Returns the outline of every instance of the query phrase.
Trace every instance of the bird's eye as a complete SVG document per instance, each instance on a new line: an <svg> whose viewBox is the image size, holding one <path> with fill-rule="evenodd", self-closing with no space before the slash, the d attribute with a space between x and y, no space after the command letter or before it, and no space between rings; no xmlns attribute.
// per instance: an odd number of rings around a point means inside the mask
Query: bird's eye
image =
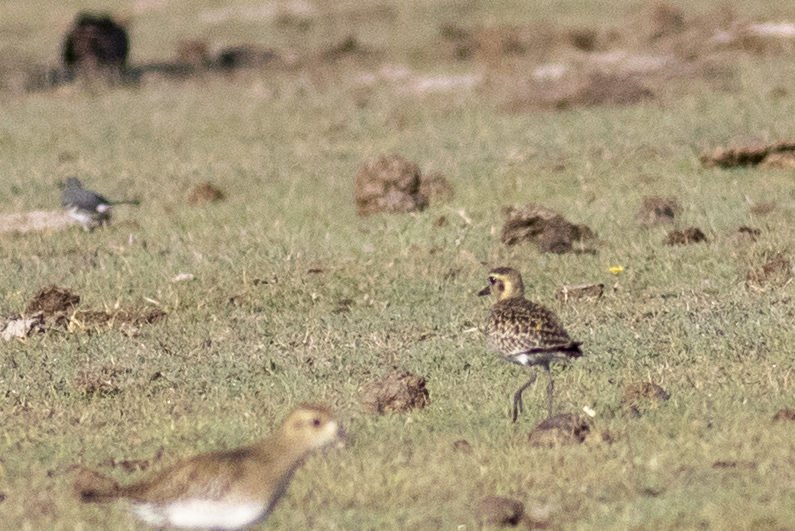
<svg viewBox="0 0 795 531"><path fill-rule="evenodd" d="M314 418L312 422L313 427L319 427L321 424L321 420L318 418Z"/></svg>
<svg viewBox="0 0 795 531"><path fill-rule="evenodd" d="M488 281L489 281L491 285L493 285L497 282L496 281L495 277L490 276L489 278L488 276Z"/></svg>

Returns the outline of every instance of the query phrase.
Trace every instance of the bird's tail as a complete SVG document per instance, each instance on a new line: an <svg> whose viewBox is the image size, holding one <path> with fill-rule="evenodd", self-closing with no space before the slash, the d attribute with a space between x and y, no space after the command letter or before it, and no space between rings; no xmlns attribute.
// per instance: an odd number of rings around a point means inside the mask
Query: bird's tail
<svg viewBox="0 0 795 531"><path fill-rule="evenodd" d="M73 486L73 490L77 498L84 503L99 503L112 501L122 496L121 489L118 483L111 478L93 470L81 466L78 471L76 480Z"/></svg>

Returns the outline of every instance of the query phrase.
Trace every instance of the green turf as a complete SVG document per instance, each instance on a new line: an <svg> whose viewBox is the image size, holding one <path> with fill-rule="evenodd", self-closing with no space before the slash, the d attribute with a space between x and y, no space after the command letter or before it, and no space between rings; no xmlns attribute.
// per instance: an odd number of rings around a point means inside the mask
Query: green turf
<svg viewBox="0 0 795 531"><path fill-rule="evenodd" d="M21 312L40 287L53 284L78 292L82 309L162 308L169 317L130 336L109 327L71 333L61 329L0 345L0 518L7 529L141 529L122 507L77 505L71 495L71 464L82 463L126 483L142 476L109 463L137 459L150 461L150 470L201 451L238 446L268 435L289 410L305 400L332 405L353 439L350 447L310 458L264 528L280 529L476 529L475 506L487 494L522 500L532 518L555 529L787 529L795 520L794 423L771 421L777 410L794 405L792 283L746 284L746 274L779 254L793 259L793 170L703 169L697 158L704 150L736 141L795 139L792 56L731 56L732 91L699 86L626 108L583 108L555 113L504 114L487 90L417 95L384 81L363 85L360 65L282 68L182 81L148 80L136 87L69 86L30 95L0 95L0 213L53 209L60 203L57 183L72 175L111 198L140 197L141 207L119 207L108 229L0 235L0 311ZM604 26L642 10L635 2L611 2L612 12L584 2L415 2L410 8L379 2L318 2L307 30L269 18L201 22L208 13L250 13L268 3L240 2L106 2L101 5L131 15L138 61L169 58L179 38L214 33L216 43L254 42L311 56L352 33L383 54L365 70L378 73L381 64L407 65L429 76L478 70L478 63L434 62L431 47L442 23L453 20L466 27L505 22ZM573 339L583 342L584 356L567 368L556 368L556 411L580 413L591 406L595 433L609 432L614 441L546 449L530 446L526 434L545 416L545 376L525 394L526 412L515 426L510 423L510 396L528 375L486 353L482 328L489 304L476 296L494 266L512 266L523 272L528 297L557 311ZM457 192L452 200L417 214L356 218L353 201L354 176L365 161L395 152L447 177ZM598 233L597 255L542 255L531 245L506 248L499 242L502 206L533 201L556 210ZM82 2L32 5L19 1L0 5L0 54L24 26L36 34L19 43L37 63L53 64L61 34ZM364 385L395 367L426 376L431 404L406 415L369 416L359 401ZM684 209L675 227L699 226L710 242L678 248L661 244L670 226L642 229L633 219L644 195L676 196ZM644 405L637 417L621 401L627 384L655 381L672 395L669 401ZM605 296L596 302L559 303L553 295L563 284L605 283ZM795 11L758 2L736 8L753 20L793 20ZM225 191L226 201L189 207L189 190L206 180ZM88 396L82 376L99 374L114 369L109 391ZM762 229L757 243L737 242L730 234L741 224ZM749 203L778 202L766 217L751 215ZM468 440L472 453L454 452L453 442ZM192 273L194 281L170 282L179 273Z"/></svg>

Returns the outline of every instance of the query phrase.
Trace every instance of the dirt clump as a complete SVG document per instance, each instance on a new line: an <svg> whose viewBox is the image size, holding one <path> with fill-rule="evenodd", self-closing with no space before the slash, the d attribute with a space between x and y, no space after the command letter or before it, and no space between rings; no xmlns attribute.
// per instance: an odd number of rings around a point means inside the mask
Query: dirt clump
<svg viewBox="0 0 795 531"><path fill-rule="evenodd" d="M64 38L62 49L62 61L69 75L97 73L109 74L116 76L120 75L126 67L130 45L126 30L109 15L82 12L77 15L72 27Z"/></svg>
<svg viewBox="0 0 795 531"><path fill-rule="evenodd" d="M661 38L676 35L682 33L686 28L684 11L680 8L671 4L664 2L656 2L648 6L644 14L645 22L645 37L650 41L654 41Z"/></svg>
<svg viewBox="0 0 795 531"><path fill-rule="evenodd" d="M273 50L252 45L236 45L222 49L218 54L215 60L211 65L221 70L227 71L246 68L260 68L276 60L277 55Z"/></svg>
<svg viewBox="0 0 795 531"><path fill-rule="evenodd" d="M76 311L73 318L84 324L92 325L96 324L99 325L108 324L109 326L126 324L136 326L147 324L153 324L161 321L167 317L167 313L158 309L138 309L134 310L119 310L111 312L84 310Z"/></svg>
<svg viewBox="0 0 795 531"><path fill-rule="evenodd" d="M596 72L587 77L576 92L568 98L562 100L556 104L557 109L581 106L623 106L632 105L654 99L656 95L634 76L622 73L608 73Z"/></svg>
<svg viewBox="0 0 795 531"><path fill-rule="evenodd" d="M337 61L348 57L359 58L370 56L372 52L362 45L355 36L349 35L339 42L330 46L330 47L322 53L322 58L327 61Z"/></svg>
<svg viewBox="0 0 795 531"><path fill-rule="evenodd" d="M741 146L742 147L719 148L701 155L700 160L703 166L707 168L717 167L726 168L761 165L761 167L788 168L795 166L795 141L782 141L773 144Z"/></svg>
<svg viewBox="0 0 795 531"><path fill-rule="evenodd" d="M560 290L556 292L555 297L557 300L565 302L576 300L594 300L599 298L603 295L604 289L604 284L598 284L565 285Z"/></svg>
<svg viewBox="0 0 795 531"><path fill-rule="evenodd" d="M504 245L511 246L526 242L532 242L536 244L540 251L561 254L572 252L593 252L592 244L595 240L595 235L591 229L584 225L576 225L568 221L560 214L550 209L533 203L520 207L507 207L502 210L506 219L502 228L501 240Z"/></svg>
<svg viewBox="0 0 795 531"><path fill-rule="evenodd" d="M453 443L453 451L459 453L470 454L473 450L471 445L468 441L464 439L460 439Z"/></svg>
<svg viewBox="0 0 795 531"><path fill-rule="evenodd" d="M760 217L765 216L777 210L778 208L778 203L774 201L770 202L766 202L753 204L750 208L750 213L755 216Z"/></svg>
<svg viewBox="0 0 795 531"><path fill-rule="evenodd" d="M748 272L746 276L746 286L770 284L776 286L781 286L787 283L793 276L795 270L790 260L779 254L762 266L761 269L753 269Z"/></svg>
<svg viewBox="0 0 795 531"><path fill-rule="evenodd" d="M508 92L509 96L500 107L503 111L511 114L540 111L561 111L584 106L624 106L633 105L652 100L656 97L653 91L647 87L637 75L624 72L606 72L591 69L587 71L577 71L548 79L535 79L526 80L517 88L517 80L508 79L503 82L507 87L497 88L496 92Z"/></svg>
<svg viewBox="0 0 795 531"><path fill-rule="evenodd" d="M74 310L80 301L80 296L71 292L67 289L52 285L40 289L27 306L24 313L29 316L42 315L45 321L52 321L56 325L64 325L68 320L70 315Z"/></svg>
<svg viewBox="0 0 795 531"><path fill-rule="evenodd" d="M648 227L673 222L682 210L677 199L673 197L647 196L642 198L642 204L640 210L635 214L635 219L638 224Z"/></svg>
<svg viewBox="0 0 795 531"><path fill-rule="evenodd" d="M451 200L454 196L454 189L447 179L440 172L434 172L427 176L421 176L419 192L422 196L426 197L430 203L443 203Z"/></svg>
<svg viewBox="0 0 795 531"><path fill-rule="evenodd" d="M225 198L225 194L209 181L197 185L192 189L188 199L188 204L193 205L197 205L223 201Z"/></svg>
<svg viewBox="0 0 795 531"><path fill-rule="evenodd" d="M428 198L420 192L422 179L420 170L417 164L398 155L389 155L364 164L357 174L355 182L355 202L357 215L366 216L378 213L404 213L424 210L428 204Z"/></svg>
<svg viewBox="0 0 795 531"><path fill-rule="evenodd" d="M485 496L479 503L476 512L476 518L482 526L513 527L517 526L523 519L525 510L523 503L517 500L496 496Z"/></svg>
<svg viewBox="0 0 795 531"><path fill-rule="evenodd" d="M738 227L730 233L731 239L737 244L746 244L755 243L761 235L761 229L743 225Z"/></svg>
<svg viewBox="0 0 795 531"><path fill-rule="evenodd" d="M363 391L362 402L367 412L372 414L403 413L416 409L422 409L430 403L426 382L425 378L406 371L394 371L367 385Z"/></svg>
<svg viewBox="0 0 795 531"><path fill-rule="evenodd" d="M666 237L664 241L664 245L687 245L696 243L707 242L706 236L698 227L690 227L690 228L671 231Z"/></svg>
<svg viewBox="0 0 795 531"><path fill-rule="evenodd" d="M551 447L559 445L574 444L583 443L591 430L590 425L584 419L577 415L572 413L563 413L549 417L541 422L529 433L528 438L529 442L534 446L544 446Z"/></svg>
<svg viewBox="0 0 795 531"><path fill-rule="evenodd" d="M649 382L644 382L640 384L630 384L625 387L623 397L623 402L628 405L632 406L636 405L645 400L658 401L656 400L666 401L670 399L670 395L663 388L656 384Z"/></svg>
<svg viewBox="0 0 795 531"><path fill-rule="evenodd" d="M774 422L785 421L795 421L795 410L788 408L782 408L774 415L772 419Z"/></svg>

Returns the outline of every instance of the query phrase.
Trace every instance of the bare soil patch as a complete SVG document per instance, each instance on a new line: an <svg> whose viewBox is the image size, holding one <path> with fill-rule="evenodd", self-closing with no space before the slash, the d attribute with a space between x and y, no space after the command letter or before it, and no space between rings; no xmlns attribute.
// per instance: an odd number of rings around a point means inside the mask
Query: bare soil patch
<svg viewBox="0 0 795 531"><path fill-rule="evenodd" d="M523 519L525 509L523 503L517 500L496 496L487 496L482 499L477 506L476 517L482 526L516 527Z"/></svg>
<svg viewBox="0 0 795 531"><path fill-rule="evenodd" d="M773 144L720 148L701 155L700 159L703 166L709 168L715 167L726 168L749 166L759 166L767 168L790 168L795 167L795 141L782 141Z"/></svg>
<svg viewBox="0 0 795 531"><path fill-rule="evenodd" d="M604 292L604 284L597 284L564 285L563 288L556 292L555 297L558 300L565 302L577 300L595 300L601 297Z"/></svg>
<svg viewBox="0 0 795 531"><path fill-rule="evenodd" d="M765 202L753 204L750 208L750 213L755 216L760 217L765 216L770 214L778 209L778 203L774 201L772 202Z"/></svg>
<svg viewBox="0 0 795 531"><path fill-rule="evenodd" d="M656 384L649 382L644 382L639 384L629 384L624 388L623 402L628 405L636 405L646 400L656 401L657 400L666 401L670 399L670 395L663 388Z"/></svg>
<svg viewBox="0 0 795 531"><path fill-rule="evenodd" d="M419 194L426 197L431 204L442 203L450 201L455 195L453 187L446 178L440 172L435 172L425 176L421 176Z"/></svg>
<svg viewBox="0 0 795 531"><path fill-rule="evenodd" d="M689 227L691 228L671 231L666 237L664 241L664 245L687 245L696 243L707 242L706 236L698 227Z"/></svg>
<svg viewBox="0 0 795 531"><path fill-rule="evenodd" d="M648 196L643 198L641 207L635 217L636 222L642 226L650 227L673 222L682 210L677 199L673 197Z"/></svg>
<svg viewBox="0 0 795 531"><path fill-rule="evenodd" d="M80 329L93 333L99 325L118 329L128 335L135 335L141 326L159 322L167 317L167 313L159 309L143 308L122 309L111 311L83 310L76 309L80 302L80 296L67 289L54 286L41 288L28 304L24 313L26 317L7 323L5 333L11 337L25 337L33 330L44 331L55 327L65 328L70 332ZM10 325L19 326L18 321L22 321L25 326L23 335L7 330Z"/></svg>
<svg viewBox="0 0 795 531"><path fill-rule="evenodd" d="M367 385L363 392L361 400L368 413L376 414L397 413L404 413L416 409L422 409L430 403L426 382L425 378L406 371L394 371Z"/></svg>
<svg viewBox="0 0 795 531"><path fill-rule="evenodd" d="M774 422L785 421L795 421L795 410L788 408L782 408L774 415L772 419Z"/></svg>
<svg viewBox="0 0 795 531"><path fill-rule="evenodd" d="M0 215L0 234L7 232L13 232L24 233L33 231L56 230L63 230L68 228L76 222L66 212L60 211L32 211L26 212Z"/></svg>
<svg viewBox="0 0 795 531"><path fill-rule="evenodd" d="M544 420L540 423L529 433L528 438L529 442L534 446L542 446L551 447L559 445L574 444L583 443L591 430L589 423L584 419L577 415L572 413L564 413L555 415Z"/></svg>
<svg viewBox="0 0 795 531"><path fill-rule="evenodd" d="M774 286L782 286L795 276L795 270L791 261L780 254L778 254L766 263L759 269L753 269L749 271L746 276L746 286L750 287L754 285L761 286L767 284Z"/></svg>
<svg viewBox="0 0 795 531"><path fill-rule="evenodd" d="M501 239L503 244L510 246L526 242L535 243L540 251L561 254L571 252L594 252L595 235L591 229L584 225L577 225L568 221L560 214L550 209L533 203L520 207L504 207L503 212L506 219L502 228Z"/></svg>
<svg viewBox="0 0 795 531"><path fill-rule="evenodd" d="M67 289L52 285L40 289L26 307L25 313L29 315L39 312L48 318L61 314L73 311L80 302L80 296Z"/></svg>
<svg viewBox="0 0 795 531"><path fill-rule="evenodd" d="M226 198L225 194L218 188L210 182L208 181L197 185L191 190L188 200L188 204L193 205L198 205L222 201Z"/></svg>
<svg viewBox="0 0 795 531"><path fill-rule="evenodd" d="M734 243L741 245L755 243L761 235L761 229L743 225L730 232L730 236Z"/></svg>

